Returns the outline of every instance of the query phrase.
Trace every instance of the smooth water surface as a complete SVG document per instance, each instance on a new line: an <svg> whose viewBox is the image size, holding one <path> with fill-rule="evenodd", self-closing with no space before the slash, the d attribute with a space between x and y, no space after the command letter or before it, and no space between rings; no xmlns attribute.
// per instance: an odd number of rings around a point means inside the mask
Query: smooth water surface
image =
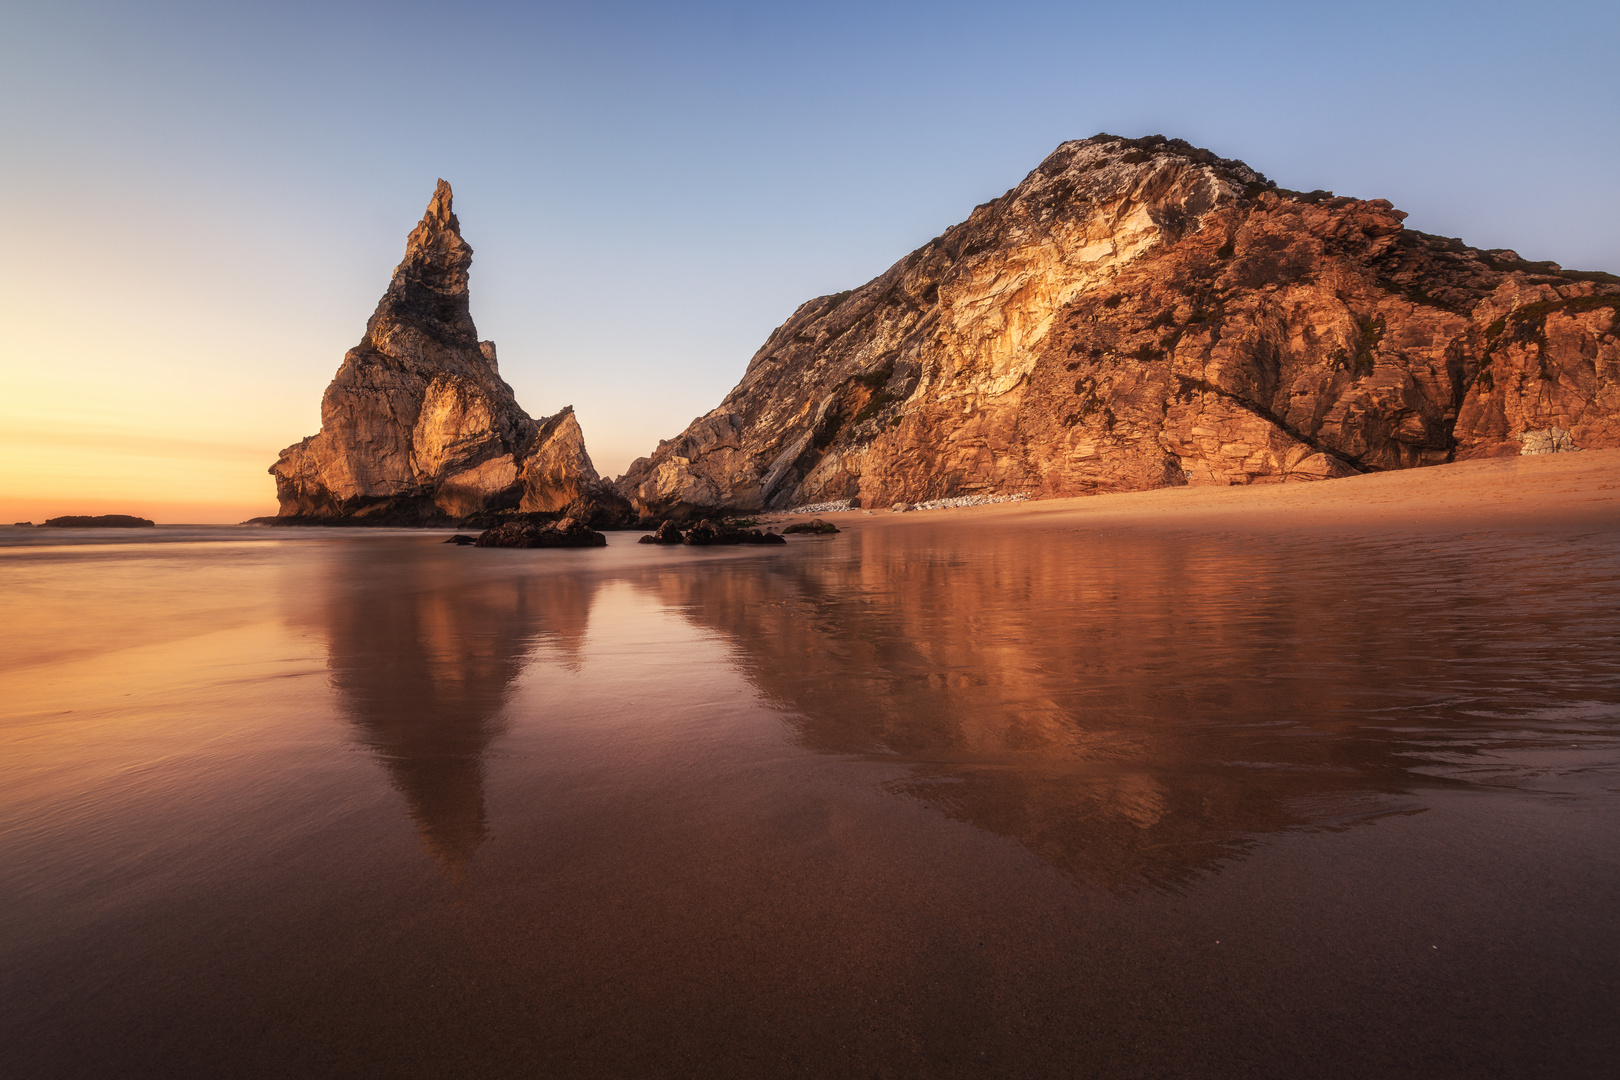
<svg viewBox="0 0 1620 1080"><path fill-rule="evenodd" d="M617 533L605 551L455 549L433 533L297 530L0 531L0 1070L9 1076L1610 1076L1620 1035L1620 536L1579 530L1272 536L984 525L961 529L944 517L758 549L656 549Z"/></svg>

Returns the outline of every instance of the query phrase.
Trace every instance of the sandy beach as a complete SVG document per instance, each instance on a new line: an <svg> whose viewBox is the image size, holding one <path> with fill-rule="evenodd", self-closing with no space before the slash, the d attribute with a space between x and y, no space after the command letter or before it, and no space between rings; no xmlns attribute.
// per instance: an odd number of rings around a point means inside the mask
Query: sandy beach
<svg viewBox="0 0 1620 1080"><path fill-rule="evenodd" d="M954 525L1024 524L1053 526L1275 531L1296 529L1355 532L1470 526L1503 528L1548 525L1620 526L1620 449L1487 459L1323 481L1220 487L1176 487L1144 492L990 504L982 506L896 513L887 508L829 514L770 514L767 521L784 524L824 516L842 528L874 528L947 520Z"/></svg>

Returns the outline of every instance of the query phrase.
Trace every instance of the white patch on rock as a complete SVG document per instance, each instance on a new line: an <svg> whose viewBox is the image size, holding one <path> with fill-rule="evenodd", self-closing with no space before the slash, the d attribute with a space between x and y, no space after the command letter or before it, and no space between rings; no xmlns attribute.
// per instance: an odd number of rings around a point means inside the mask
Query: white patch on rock
<svg viewBox="0 0 1620 1080"><path fill-rule="evenodd" d="M1576 451L1580 450L1567 430L1555 426L1547 429L1525 432L1522 438L1521 456L1527 456Z"/></svg>

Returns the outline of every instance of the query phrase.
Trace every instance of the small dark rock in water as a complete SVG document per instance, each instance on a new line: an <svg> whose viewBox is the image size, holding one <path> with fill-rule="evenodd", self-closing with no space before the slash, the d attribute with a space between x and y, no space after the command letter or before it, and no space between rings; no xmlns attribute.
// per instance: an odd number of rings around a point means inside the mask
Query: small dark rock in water
<svg viewBox="0 0 1620 1080"><path fill-rule="evenodd" d="M673 521L665 521L659 525L652 535L643 536L638 543L669 545L679 544L683 542L681 531Z"/></svg>
<svg viewBox="0 0 1620 1080"><path fill-rule="evenodd" d="M120 528L155 527L155 522L149 519L128 515L116 515L66 516L48 519L42 524L49 527L78 528L97 527Z"/></svg>
<svg viewBox="0 0 1620 1080"><path fill-rule="evenodd" d="M561 509L564 516L574 518L595 529L627 529L634 526L634 514L630 503L608 485L589 485L580 496ZM584 454L582 442L580 453Z"/></svg>
<svg viewBox="0 0 1620 1080"><path fill-rule="evenodd" d="M755 544L781 544L786 542L781 536L769 531L762 533L756 529L746 529L729 522L716 522L706 519L691 526L683 536L679 527L672 522L662 523L654 534L641 537L638 543L667 545L682 544L693 546Z"/></svg>
<svg viewBox="0 0 1620 1080"><path fill-rule="evenodd" d="M35 527L31 521L27 521L25 522L17 522L13 523L13 527Z"/></svg>
<svg viewBox="0 0 1620 1080"><path fill-rule="evenodd" d="M603 547L607 545L606 537L601 533L592 529L583 521L570 517L564 517L548 528L540 531L546 546L571 547Z"/></svg>
<svg viewBox="0 0 1620 1080"><path fill-rule="evenodd" d="M564 518L552 524L539 525L529 521L517 521L507 522L487 530L478 536L474 543L479 547L550 548L606 547L606 537L573 518Z"/></svg>
<svg viewBox="0 0 1620 1080"><path fill-rule="evenodd" d="M640 538L639 543L663 545L683 544L693 546L756 544L786 544L784 537L770 531L762 532L757 529L746 529L736 522L702 519L683 532L675 522L664 521L654 533Z"/></svg>
<svg viewBox="0 0 1620 1080"><path fill-rule="evenodd" d="M724 546L746 544L786 544L785 539L780 535L770 532L761 532L757 529L743 529L725 522L717 523L707 519L699 522L687 531L684 543L695 546L719 545Z"/></svg>
<svg viewBox="0 0 1620 1080"><path fill-rule="evenodd" d="M447 544L452 544L460 546L467 546L476 544L477 538L463 534L455 534L443 542Z"/></svg>
<svg viewBox="0 0 1620 1080"><path fill-rule="evenodd" d="M721 527L709 519L702 519L687 530L683 539L684 544L692 546L707 546L715 543L721 534Z"/></svg>
<svg viewBox="0 0 1620 1080"><path fill-rule="evenodd" d="M773 532L762 532L756 529L741 530L723 531L714 543L724 545L751 544L786 544L785 538Z"/></svg>
<svg viewBox="0 0 1620 1080"><path fill-rule="evenodd" d="M831 523L819 518L816 518L809 522L798 522L783 529L783 534L835 534L841 531Z"/></svg>

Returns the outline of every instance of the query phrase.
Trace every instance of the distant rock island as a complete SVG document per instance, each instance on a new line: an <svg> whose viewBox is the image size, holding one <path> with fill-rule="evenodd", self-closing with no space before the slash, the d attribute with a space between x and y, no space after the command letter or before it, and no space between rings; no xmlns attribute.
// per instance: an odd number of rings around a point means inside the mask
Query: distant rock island
<svg viewBox="0 0 1620 1080"><path fill-rule="evenodd" d="M1054 497L1187 485L1230 485L1318 479L1502 455L1620 446L1620 277L1581 272L1410 230L1390 203L1282 190L1251 168L1176 139L1100 136L1063 144L1019 184L857 290L810 300L768 338L724 402L631 467L618 484L642 515L686 517L858 498L868 507L984 493Z"/></svg>
<svg viewBox="0 0 1620 1080"><path fill-rule="evenodd" d="M479 340L469 309L469 272L473 251L461 235L449 185L440 179L423 219L408 236L406 251L359 344L348 352L322 400L320 433L284 450L270 471L276 480L279 514L258 523L418 525L455 524L512 512L574 517L602 528L627 521L630 507L595 471L571 407L537 422L516 403L510 386L499 376L495 343Z"/></svg>
<svg viewBox="0 0 1620 1080"><path fill-rule="evenodd" d="M155 521L136 516L115 515L75 516L64 516L46 519L41 527L79 528L155 528ZM17 523L24 526L29 523Z"/></svg>

